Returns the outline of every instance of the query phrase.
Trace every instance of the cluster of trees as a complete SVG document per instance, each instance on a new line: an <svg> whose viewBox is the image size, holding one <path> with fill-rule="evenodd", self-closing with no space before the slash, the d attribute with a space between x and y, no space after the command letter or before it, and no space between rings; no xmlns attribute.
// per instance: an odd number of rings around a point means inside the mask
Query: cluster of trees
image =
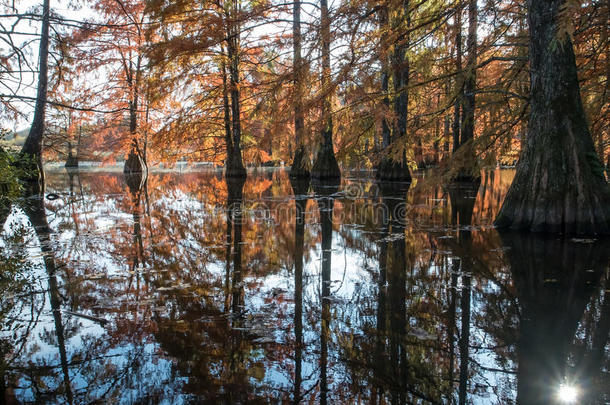
<svg viewBox="0 0 610 405"><path fill-rule="evenodd" d="M518 176L497 225L540 230L594 233L610 231L609 193L602 165L608 154L608 3L592 0L576 5L564 0L523 2L519 0L345 1L329 7L326 0L314 3L234 0L169 2L156 0L95 0L89 3L93 17L76 21L53 12L47 0L39 11L19 15L12 4L4 7L12 23L1 34L9 50L0 60L4 69L0 77L8 94L2 95L3 114L19 114L15 102L35 101L34 119L21 154L34 156L40 168L46 145L53 145L47 108L69 111L76 128L88 127L89 145L108 157L125 156L125 173L145 173L149 162L185 158L224 163L227 177L244 177L246 165L275 161L292 162L292 176L334 180L340 177L339 161L344 167L376 167L379 179L409 181L413 167L440 164L453 179L474 180L484 165L519 161ZM14 40L20 20L40 20L37 78L37 97L26 97L15 91L20 74L30 66ZM62 134L68 156L81 133L73 129ZM582 204L578 196L584 194L588 203Z"/></svg>

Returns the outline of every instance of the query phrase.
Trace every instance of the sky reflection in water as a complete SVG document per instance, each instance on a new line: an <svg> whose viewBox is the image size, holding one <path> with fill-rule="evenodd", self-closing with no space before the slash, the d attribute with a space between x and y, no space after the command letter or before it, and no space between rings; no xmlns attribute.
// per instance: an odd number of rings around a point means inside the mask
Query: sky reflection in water
<svg viewBox="0 0 610 405"><path fill-rule="evenodd" d="M499 234L490 226L513 176L511 171L484 172L480 185L434 185L421 175L411 187L379 184L367 178L350 177L337 186L290 182L284 170L253 173L244 184L227 184L218 172L153 173L142 188L138 182L126 183L121 173L53 172L47 176L47 191L59 194L59 200L28 198L0 210L3 225L0 289L2 395L9 401L63 403L257 403L301 401L319 403L562 403L576 394L578 403L603 403L610 400L607 345L610 328L610 284L607 241Z"/></svg>

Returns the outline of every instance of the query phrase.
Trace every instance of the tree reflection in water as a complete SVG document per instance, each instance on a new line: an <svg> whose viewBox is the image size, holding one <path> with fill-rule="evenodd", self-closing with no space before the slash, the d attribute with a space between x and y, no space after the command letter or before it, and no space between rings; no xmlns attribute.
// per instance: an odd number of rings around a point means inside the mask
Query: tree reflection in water
<svg viewBox="0 0 610 405"><path fill-rule="evenodd" d="M294 219L295 223L294 232L294 303L294 327L295 341L294 345L295 355L294 388L292 402L297 405L302 399L301 393L302 377L303 345L303 270L305 225L309 186L310 184L309 179L290 178L295 200L295 206Z"/></svg>
<svg viewBox="0 0 610 405"><path fill-rule="evenodd" d="M520 310L520 332L517 346L518 360L518 379L517 400L518 404L536 404L557 402L558 391L563 384L583 392L579 403L591 403L604 386L599 374L603 356L599 349L606 345L609 331L607 307L608 263L610 245L607 240L588 243L576 240L549 236L536 236L511 233L502 233L502 240L508 249L508 255ZM583 331L580 323L593 296L600 288L600 280L605 272L606 289L599 320ZM578 348L572 343L581 333L585 333L584 340L593 342L589 349Z"/></svg>
<svg viewBox="0 0 610 405"><path fill-rule="evenodd" d="M54 200L35 195L0 207L0 219L3 223L0 288L1 395L6 402L88 403L92 402L247 403L291 402L296 403L549 403L556 400L560 385L577 387L579 403L599 404L610 401L608 388L610 308L607 241L532 237L498 233L489 227L510 181L510 171L483 172L481 185L434 185L419 175L412 185L389 185L355 177L337 185L293 183L283 171L262 171L240 183L228 183L217 172L152 173L145 183L116 174L87 172L49 173L46 188L60 197Z"/></svg>

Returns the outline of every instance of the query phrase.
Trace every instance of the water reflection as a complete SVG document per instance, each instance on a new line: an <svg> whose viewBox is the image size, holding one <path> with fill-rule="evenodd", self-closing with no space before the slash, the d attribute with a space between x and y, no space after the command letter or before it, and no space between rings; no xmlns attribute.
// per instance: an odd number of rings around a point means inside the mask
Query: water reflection
<svg viewBox="0 0 610 405"><path fill-rule="evenodd" d="M0 262L0 332L2 399L16 403L162 402L179 403L438 403L553 403L570 393L565 387L577 387L578 403L603 403L610 400L608 384L610 309L607 241L531 237L498 233L489 226L510 183L510 171L484 172L480 184L434 185L419 175L413 184L386 184L356 177L339 184L295 183L282 171L263 171L240 182L227 183L217 172L153 173L144 181L117 173L73 172L49 173L46 192L60 197L46 200L38 190L13 205L0 206L3 227Z"/></svg>
<svg viewBox="0 0 610 405"><path fill-rule="evenodd" d="M305 225L305 215L307 207L309 185L309 179L305 179L291 178L290 180L295 200L294 231L294 328L294 333L295 337L294 348L295 352L294 359L295 366L294 377L293 403L298 404L302 398L301 394L302 376L303 348L304 343L303 338L303 272Z"/></svg>
<svg viewBox="0 0 610 405"><path fill-rule="evenodd" d="M33 228L39 244L42 255L48 282L48 288L47 288L54 325L56 343L59 353L61 368L61 377L63 380L63 387L59 388L51 395L61 397L66 402L70 404L74 403L69 371L68 357L66 348L64 322L62 318L62 301L58 286L57 273L57 262L51 238L52 231L49 226L43 200L44 200L44 195L43 191L44 187L40 189L37 183L26 185L26 190L23 203L22 208L30 223Z"/></svg>
<svg viewBox="0 0 610 405"><path fill-rule="evenodd" d="M600 346L605 346L608 336L607 314L602 313L602 317L591 325L591 330L583 331L585 339L593 339L592 347L583 351L573 347L572 342L580 338L579 325L594 293L599 290L601 275L606 273L606 287L609 245L606 240L590 243L553 237L530 236L510 233L501 235L506 247L520 308L520 332L517 346L518 356L518 379L517 402L523 404L550 403L568 399L576 388L581 391L579 403L591 403L599 392L599 367L604 354L600 352Z"/></svg>

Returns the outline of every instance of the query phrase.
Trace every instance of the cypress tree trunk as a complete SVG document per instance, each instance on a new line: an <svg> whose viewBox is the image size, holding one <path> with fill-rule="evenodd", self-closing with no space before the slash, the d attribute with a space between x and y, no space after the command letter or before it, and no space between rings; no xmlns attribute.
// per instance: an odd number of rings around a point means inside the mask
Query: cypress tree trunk
<svg viewBox="0 0 610 405"><path fill-rule="evenodd" d="M472 181L476 178L480 177L476 163L477 159L473 143L474 137L475 111L476 71L476 66L478 13L476 0L469 0L468 5L468 14L469 20L467 44L468 55L467 60L466 73L464 78L463 109L463 113L461 125L459 148L463 155L459 158L461 165L456 179L464 181Z"/></svg>
<svg viewBox="0 0 610 405"><path fill-rule="evenodd" d="M294 90L294 111L295 141L296 145L294 159L291 167L290 176L296 178L308 178L310 174L309 171L309 159L305 150L304 143L304 128L303 93L303 70L301 52L301 42L300 9L300 0L295 0L293 7L293 68Z"/></svg>
<svg viewBox="0 0 610 405"><path fill-rule="evenodd" d="M389 154L390 150L386 150L377 170L377 178L383 181L403 181L407 182L411 181L411 176L407 165L405 149L408 111L409 60L405 57L409 44L409 35L407 34L394 45L394 51L392 57L393 81L394 91L396 95L394 101L394 111L396 119L390 141L391 145L388 149L393 149L395 155L398 148L398 158ZM403 9L400 14L400 18L406 19L407 28L410 24L409 9L409 1L403 1L402 5ZM397 29L401 20L399 20L394 25Z"/></svg>
<svg viewBox="0 0 610 405"><path fill-rule="evenodd" d="M453 140L452 152L455 153L460 145L461 112L463 89L462 56L462 38L461 34L462 26L461 17L462 13L461 2L458 3L456 7L455 24L455 36L456 66L457 76L456 74L455 91L454 116L452 128Z"/></svg>
<svg viewBox="0 0 610 405"><path fill-rule="evenodd" d="M516 174L495 223L497 227L520 229L536 232L548 232L570 234L610 234L610 191L591 138L581 100L574 53L572 43L568 37L558 38L559 13L564 0L528 0L530 36L529 40L531 89L530 94L530 116L526 145L517 166Z"/></svg>
<svg viewBox="0 0 610 405"><path fill-rule="evenodd" d="M241 144L240 100L239 83L240 79L239 72L239 57L238 53L239 43L239 28L232 23L229 27L228 51L229 67L229 76L231 103L232 131L232 149L230 155L227 160L225 172L225 177L246 177L246 170L242 162ZM238 7L234 6L235 10L235 15Z"/></svg>
<svg viewBox="0 0 610 405"><path fill-rule="evenodd" d="M324 93L322 105L322 119L323 125L321 141L311 173L312 178L323 180L326 179L337 179L341 177L341 173L334 154L332 137L333 129L333 125L331 111L332 108L330 54L330 21L327 0L320 0L321 18L322 60L322 90Z"/></svg>
<svg viewBox="0 0 610 405"><path fill-rule="evenodd" d="M223 59L221 63L222 78L223 88L223 107L224 117L225 139L226 153L225 166L230 168L233 151L233 146L231 130L231 112L229 102L227 79L226 65L224 59ZM225 52L224 47L222 47L221 50L224 56Z"/></svg>
<svg viewBox="0 0 610 405"><path fill-rule="evenodd" d="M467 43L468 57L467 56L466 76L464 80L464 93L463 116L460 146L464 145L474 137L475 94L476 80L476 76L477 28L477 7L476 0L469 0L468 14L469 18L469 23Z"/></svg>
<svg viewBox="0 0 610 405"><path fill-rule="evenodd" d="M130 128L131 144L129 153L124 165L124 174L128 175L145 172L145 163L143 159L141 150L138 143L137 134L137 98L136 100L131 101L129 106L130 110Z"/></svg>
<svg viewBox="0 0 610 405"><path fill-rule="evenodd" d="M389 87L389 67L388 58L386 54L389 50L389 45L385 39L388 33L383 31L382 35L381 64L382 69L381 76L381 88L383 95L383 100L382 100L384 111L384 116L382 120L382 148L384 151L390 146L391 140L391 134L390 127L388 123L388 120L385 115L390 111L390 102L388 93ZM384 4L380 13L380 25L382 30L388 30L388 7Z"/></svg>
<svg viewBox="0 0 610 405"><path fill-rule="evenodd" d="M68 154L64 167L69 168L78 168L79 165L78 160L78 155L74 156L72 152L72 144L69 140L68 143Z"/></svg>
<svg viewBox="0 0 610 405"><path fill-rule="evenodd" d="M146 163L144 159L143 153L139 145L138 140L137 127L138 129L138 119L137 112L139 105L139 88L141 76L141 55L138 59L134 78L133 68L129 67L128 78L128 83L132 91L131 99L129 103L130 123L130 128L131 144L129 153L124 165L124 174L129 175L139 173L146 173Z"/></svg>
<svg viewBox="0 0 610 405"><path fill-rule="evenodd" d="M34 116L31 128L22 148L21 155L32 158L34 162L27 168L32 172L28 173L29 180L44 179L44 175L42 163L42 145L45 128L45 110L47 102L48 76L49 33L50 21L50 0L44 0L39 52L39 71L37 93Z"/></svg>

